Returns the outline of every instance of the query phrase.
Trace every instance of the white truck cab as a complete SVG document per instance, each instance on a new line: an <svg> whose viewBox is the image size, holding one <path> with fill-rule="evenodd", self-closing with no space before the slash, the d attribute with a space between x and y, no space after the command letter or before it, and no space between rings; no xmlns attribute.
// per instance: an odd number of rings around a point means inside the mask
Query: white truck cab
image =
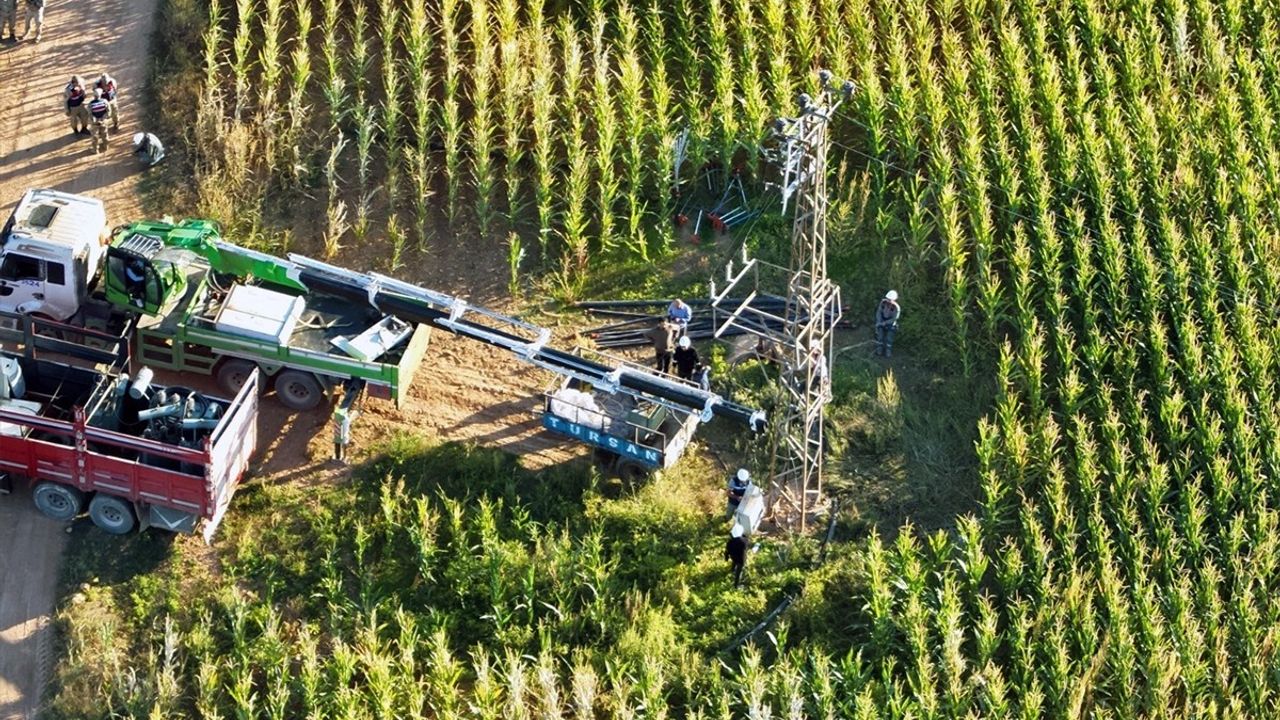
<svg viewBox="0 0 1280 720"><path fill-rule="evenodd" d="M45 189L33 189L26 192L0 232L0 310L48 317L60 321L67 321L78 311L100 269L109 237L103 203L97 199Z"/></svg>

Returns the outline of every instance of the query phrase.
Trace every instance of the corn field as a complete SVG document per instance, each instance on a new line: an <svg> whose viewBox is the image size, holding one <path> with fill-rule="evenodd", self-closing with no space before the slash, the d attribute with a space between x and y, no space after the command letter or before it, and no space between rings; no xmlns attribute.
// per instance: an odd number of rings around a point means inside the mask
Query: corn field
<svg viewBox="0 0 1280 720"><path fill-rule="evenodd" d="M832 127L833 153L869 191L858 223L832 231L833 257L871 242L923 265L919 303L935 302L962 372L991 377L997 398L977 432L978 503L947 532L900 531L841 546L840 570L804 596L778 636L719 665L714 649L618 661L568 652L564 632L635 620L618 615L632 600L594 596L577 556L595 557L592 535L548 541L525 535L498 549L483 534L493 510L405 499L353 537L379 553L389 540L431 550L428 558L397 554L394 566L417 561L418 577L441 577L451 552L467 563L511 563L490 585L455 586L479 608L467 628L426 628L431 612L387 605L359 556L317 587L308 621L283 621L271 604L225 594L189 629L158 628L144 644L151 664L137 696L211 717L542 717L1043 718L1274 717L1280 714L1280 507L1280 406L1277 402L1280 266L1280 9L1265 0L759 0L549 3L417 2L402 8L397 39L405 52L370 51L370 94L402 97L376 84L389 73L418 92L417 102L396 109L396 147L370 144L377 163L393 162L398 186L380 193L421 237L424 213L443 212L503 232L537 230L541 252L579 267L594 252L617 249L642 255L662 248L644 228L665 220L671 145L681 128L690 128L692 162L754 150L764 122L813 82L811 69L826 66L858 86ZM320 176L340 134L318 143L318 126L344 126L333 101L295 134L293 112L261 108L266 76L244 43L281 12L243 0L233 8L217 3L205 54L236 79L205 90L219 97L221 128L289 127L273 158L301 158L301 166L271 166L271 178ZM279 97L299 97L285 82L300 75L294 40L280 41ZM502 636L506 613L524 613L542 642ZM385 27L385 2L366 11L372 26ZM479 16L492 51L472 47ZM349 37L353 13L344 11L334 37ZM482 159L468 154L476 141L501 153ZM573 590L555 584L563 572L585 578ZM330 35L323 19L310 42L322 48ZM313 73L331 85L323 51ZM480 627L498 642L473 649Z"/></svg>

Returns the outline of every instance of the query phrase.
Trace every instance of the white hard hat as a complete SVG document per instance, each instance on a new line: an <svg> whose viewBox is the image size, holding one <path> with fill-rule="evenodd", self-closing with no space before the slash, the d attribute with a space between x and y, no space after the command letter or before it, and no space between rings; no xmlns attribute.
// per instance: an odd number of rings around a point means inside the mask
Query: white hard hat
<svg viewBox="0 0 1280 720"><path fill-rule="evenodd" d="M746 481L750 479L750 474L748 470L744 468L737 469L736 477L741 481Z"/></svg>
<svg viewBox="0 0 1280 720"><path fill-rule="evenodd" d="M744 533L744 529L741 524L736 523L732 526L730 534L734 538L738 538L742 537Z"/></svg>
<svg viewBox="0 0 1280 720"><path fill-rule="evenodd" d="M143 142L144 138L144 133L140 132L135 133L132 139L132 143L135 145L139 145Z"/></svg>
<svg viewBox="0 0 1280 720"><path fill-rule="evenodd" d="M898 297L898 294L896 290L890 290L885 294L885 299L892 301L896 301Z"/></svg>
<svg viewBox="0 0 1280 720"><path fill-rule="evenodd" d="M691 340L686 336L682 336L679 340L678 344L682 348L689 348L691 344Z"/></svg>

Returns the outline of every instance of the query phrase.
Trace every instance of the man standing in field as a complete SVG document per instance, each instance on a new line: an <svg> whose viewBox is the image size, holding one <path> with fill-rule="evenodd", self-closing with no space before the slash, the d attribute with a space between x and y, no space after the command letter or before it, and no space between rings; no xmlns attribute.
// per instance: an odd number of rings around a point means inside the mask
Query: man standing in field
<svg viewBox="0 0 1280 720"><path fill-rule="evenodd" d="M0 0L0 31L3 31L3 26L7 25L8 31L7 42L16 42L17 0Z"/></svg>
<svg viewBox="0 0 1280 720"><path fill-rule="evenodd" d="M731 562L735 586L740 588L747 554L747 541L743 527L735 522L731 530L731 536L726 545L724 558Z"/></svg>
<svg viewBox="0 0 1280 720"><path fill-rule="evenodd" d="M645 335L654 345L656 369L660 372L667 374L670 370L673 354L673 347L676 334L676 329L674 325L665 321L647 331Z"/></svg>
<svg viewBox="0 0 1280 720"><path fill-rule="evenodd" d="M67 116L70 120L71 128L74 135L88 134L89 112L85 104L87 99L84 85L80 76L74 74L64 90L64 98Z"/></svg>
<svg viewBox="0 0 1280 720"><path fill-rule="evenodd" d="M889 290L877 306L874 321L876 349L875 356L891 357L894 334L896 333L901 312L900 306L897 302L898 294L895 290Z"/></svg>
<svg viewBox="0 0 1280 720"><path fill-rule="evenodd" d="M101 90L103 99L107 102L109 109L109 116L111 123L111 130L113 133L118 131L118 108L116 100L117 92L118 88L115 80L108 73L102 73L95 83L95 88Z"/></svg>
<svg viewBox="0 0 1280 720"><path fill-rule="evenodd" d="M45 0L27 0L24 32L19 39L25 39L30 32L34 20L35 28L35 33L34 42L38 43L41 38Z"/></svg>
<svg viewBox="0 0 1280 720"><path fill-rule="evenodd" d="M692 380L695 369L701 362L697 350L692 345L690 338L686 335L679 338L678 347L674 350L673 358L678 377L685 380Z"/></svg>

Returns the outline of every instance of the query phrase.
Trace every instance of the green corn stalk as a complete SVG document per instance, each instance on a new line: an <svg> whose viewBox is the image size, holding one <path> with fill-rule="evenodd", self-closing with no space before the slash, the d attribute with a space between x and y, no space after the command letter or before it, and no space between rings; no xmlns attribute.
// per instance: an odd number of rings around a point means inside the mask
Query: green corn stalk
<svg viewBox="0 0 1280 720"><path fill-rule="evenodd" d="M264 0L265 12L262 24L262 40L258 55L261 72L259 81L258 100L259 120L264 142L263 152L271 166L270 171L274 173L277 165L276 148L276 126L279 115L277 107L280 82L283 74L281 59L280 29L282 20L283 0Z"/></svg>
<svg viewBox="0 0 1280 720"><path fill-rule="evenodd" d="M472 176L478 226L481 237L487 237L495 215L493 195L496 180L493 166L494 134L493 86L496 63L488 0L471 0L471 39L474 55L471 77L471 102L472 110L470 143L472 156Z"/></svg>
<svg viewBox="0 0 1280 720"><path fill-rule="evenodd" d="M403 140L401 136L401 123L404 113L401 103L404 91L400 62L397 56L401 11L397 0L379 0L379 14L378 35L382 39L380 65L383 99L381 106L382 149L385 154L385 188L387 211L393 217L400 206L400 187Z"/></svg>
<svg viewBox="0 0 1280 720"><path fill-rule="evenodd" d="M530 29L528 34L532 76L530 118L532 125L532 153L534 164L534 194L538 213L540 251L543 262L549 260L549 247L554 217L552 199L556 191L553 168L555 141L558 136L554 126L558 104L555 89L555 76L549 32L543 23L540 4L529 10L538 10L538 15L531 15Z"/></svg>
<svg viewBox="0 0 1280 720"><path fill-rule="evenodd" d="M520 291L520 268L525 256L525 250L518 235L514 233L510 233L507 240L509 273L508 284L509 294L514 297L518 296Z"/></svg>
<svg viewBox="0 0 1280 720"><path fill-rule="evenodd" d="M394 99L412 98L413 146L406 154L410 182L414 196L415 227L419 248L426 248L427 241L433 164L430 157L433 122L431 59L433 39L424 0L410 0L404 14L404 32L403 39L406 50L406 72L403 80L407 91Z"/></svg>
<svg viewBox="0 0 1280 720"><path fill-rule="evenodd" d="M289 149L288 177L296 186L309 174L309 148L312 144L307 132L308 120L311 114L311 107L308 101L308 94L312 76L311 49L309 44L312 22L312 13L310 0L295 0L293 4L295 35L290 53L290 66L287 134Z"/></svg>
<svg viewBox="0 0 1280 720"><path fill-rule="evenodd" d="M591 157L586 148L583 112L580 106L583 69L583 55L577 32L567 18L557 26L557 35L563 55L560 111L567 120L560 138L568 165L567 175L563 180L564 211L562 215L560 235L565 244L561 280L565 290L569 290L584 277L588 260L588 196L590 188Z"/></svg>
<svg viewBox="0 0 1280 720"><path fill-rule="evenodd" d="M322 39L321 53L324 64L324 83L322 90L328 112L331 133L336 133L340 131L348 113L347 83L343 73L344 66L339 35L339 0L323 0L321 25Z"/></svg>
<svg viewBox="0 0 1280 720"><path fill-rule="evenodd" d="M658 222L666 223L671 218L675 210L672 186L676 173L675 156L676 145L680 132L676 118L677 107L672 82L668 75L665 27L666 20L661 4L655 0L647 9L644 24L644 41L648 48L648 95L651 107L651 131L647 142L651 155L651 166L646 191L650 196L663 198L655 207ZM662 238L661 251L669 249L672 234L663 232L658 236Z"/></svg>
<svg viewBox="0 0 1280 720"><path fill-rule="evenodd" d="M501 64L499 75L500 95L500 113L505 161L503 174L506 196L506 213L509 226L514 230L523 214L526 202L522 197L522 163L526 155L529 94L527 85L529 78L519 16L521 3L516 0L499 0L497 23Z"/></svg>
<svg viewBox="0 0 1280 720"><path fill-rule="evenodd" d="M646 259L648 250L644 228L646 203L642 196L646 163L645 82L645 71L642 65L638 48L638 19L628 3L624 1L616 9L616 18L619 40L618 96L623 137L622 159L624 171L627 212L626 242L629 248L642 259Z"/></svg>
<svg viewBox="0 0 1280 720"><path fill-rule="evenodd" d="M240 123L249 95L248 85L252 61L253 36L252 31L256 3L251 0L236 0L236 8L237 18L236 29L232 42L231 68L233 73L233 84L235 95L233 117L236 123Z"/></svg>
<svg viewBox="0 0 1280 720"><path fill-rule="evenodd" d="M324 238L324 255L327 260L333 258L341 247L341 240L349 228L346 204L341 198L340 179L338 172L338 161L348 141L340 131L330 150L324 168L327 193Z"/></svg>
<svg viewBox="0 0 1280 720"><path fill-rule="evenodd" d="M598 8L592 19L592 61L593 69L591 93L593 114L595 122L596 208L599 242L601 250L610 250L615 243L615 208L620 185L617 162L619 124L611 86L614 72L605 33L608 21L603 9Z"/></svg>
<svg viewBox="0 0 1280 720"><path fill-rule="evenodd" d="M442 84L443 96L440 106L440 123L444 153L444 162L447 185L447 215L451 224L456 222L462 177L462 143L463 127L459 95L462 74L461 51L461 37L459 0L441 0L439 4L441 47L443 53L444 67Z"/></svg>

